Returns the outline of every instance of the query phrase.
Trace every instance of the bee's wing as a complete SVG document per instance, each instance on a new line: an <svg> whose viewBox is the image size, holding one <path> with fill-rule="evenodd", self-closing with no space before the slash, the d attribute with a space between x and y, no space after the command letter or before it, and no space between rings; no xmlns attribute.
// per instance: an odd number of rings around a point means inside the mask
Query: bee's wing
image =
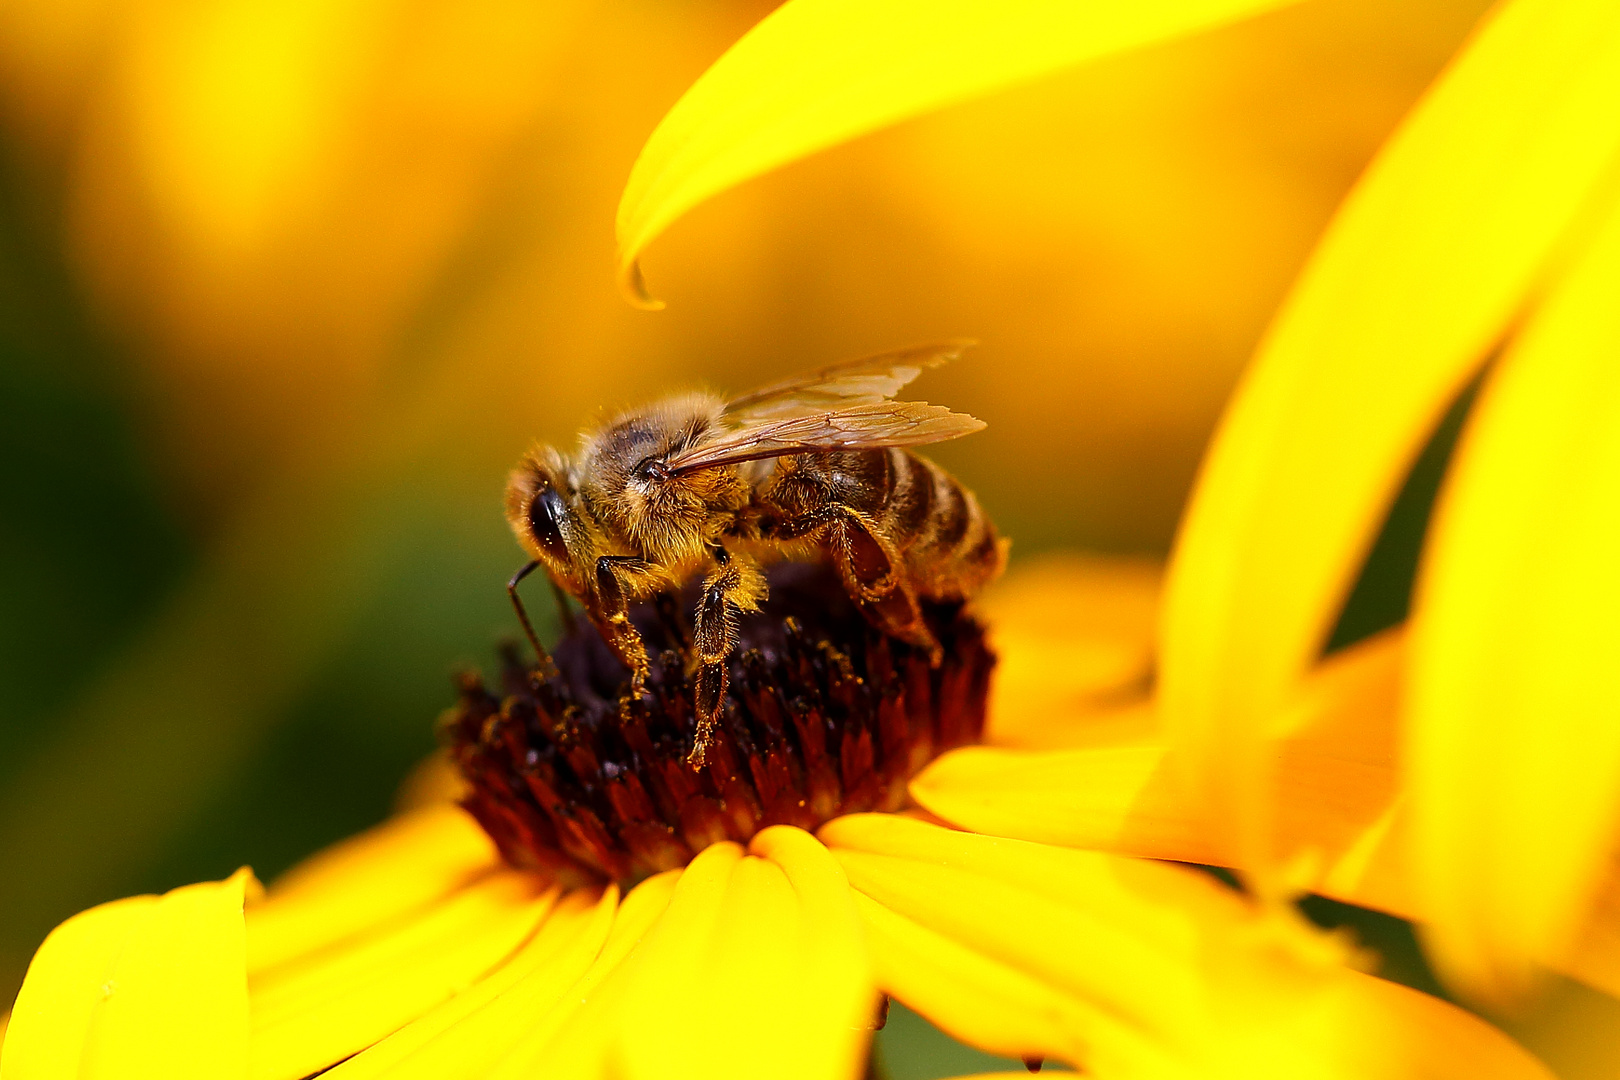
<svg viewBox="0 0 1620 1080"><path fill-rule="evenodd" d="M769 418L806 415L888 400L926 369L934 368L960 356L974 341L956 340L917 346L836 364L761 387L729 401L724 408L728 417L742 423Z"/></svg>
<svg viewBox="0 0 1620 1080"><path fill-rule="evenodd" d="M810 415L758 420L679 453L664 463L674 473L678 473L788 454L920 445L951 439L983 429L986 424L971 416L922 402L875 401Z"/></svg>

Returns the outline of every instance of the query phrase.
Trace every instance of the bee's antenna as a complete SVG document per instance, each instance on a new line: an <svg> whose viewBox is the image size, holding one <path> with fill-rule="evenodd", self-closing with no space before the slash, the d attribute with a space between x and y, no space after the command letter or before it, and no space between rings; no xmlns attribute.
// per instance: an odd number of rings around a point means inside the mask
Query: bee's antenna
<svg viewBox="0 0 1620 1080"><path fill-rule="evenodd" d="M508 582L507 591L529 642L535 651L539 668L544 672L555 672L555 666L546 650L540 643L525 608L517 591L518 585L531 573L540 566L539 560L533 560L521 568Z"/></svg>

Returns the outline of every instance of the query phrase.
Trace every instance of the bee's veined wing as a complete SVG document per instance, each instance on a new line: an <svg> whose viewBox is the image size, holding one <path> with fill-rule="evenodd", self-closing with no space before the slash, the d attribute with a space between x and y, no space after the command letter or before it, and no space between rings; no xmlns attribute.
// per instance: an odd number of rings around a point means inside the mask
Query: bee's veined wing
<svg viewBox="0 0 1620 1080"><path fill-rule="evenodd" d="M801 452L820 452L920 445L948 440L983 429L986 424L971 416L922 402L867 402L817 414L755 421L679 453L664 462L669 471L678 473Z"/></svg>
<svg viewBox="0 0 1620 1080"><path fill-rule="evenodd" d="M969 340L956 340L921 345L836 364L764 386L729 401L725 408L726 415L743 423L772 417L801 416L862 404L878 403L890 398L922 372L956 358L975 343Z"/></svg>

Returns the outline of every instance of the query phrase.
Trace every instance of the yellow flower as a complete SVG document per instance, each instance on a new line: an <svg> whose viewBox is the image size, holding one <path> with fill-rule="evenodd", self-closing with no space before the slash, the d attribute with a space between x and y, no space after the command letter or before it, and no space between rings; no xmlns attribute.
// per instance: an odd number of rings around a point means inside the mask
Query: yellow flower
<svg viewBox="0 0 1620 1080"><path fill-rule="evenodd" d="M784 825L706 847L686 867L649 876L622 896L616 883L561 886L545 875L511 868L468 814L442 800L420 807L306 862L260 896L249 875L95 908L58 927L35 958L0 1055L2 1080L104 1073L293 1080L330 1067L329 1076L770 1076L857 1077L881 991L911 1006L954 1036L998 1054L1069 1061L1105 1077L1547 1076L1539 1065L1488 1025L1444 1002L1339 965L1340 947L1260 909L1201 872L1156 862L978 835L899 813L849 813L811 833ZM1017 746L1116 737L1141 699L1155 574L1141 564L1058 564L1011 581L998 640L1009 674L994 698L990 737ZM948 756L926 791L949 799ZM1049 713L1025 717L1044 694Z"/></svg>
<svg viewBox="0 0 1620 1080"><path fill-rule="evenodd" d="M464 814L441 806L421 809L318 859L258 897L249 876L97 908L64 924L40 950L0 1058L0 1079L91 1072L299 1076L341 1060L334 1072L417 1068L426 1076L545 1071L585 1075L751 1074L852 1075L875 991L891 992L963 1039L994 1050L1080 1062L1105 1076L1545 1075L1495 1030L1446 1004L1339 966L1337 950L1198 874L1139 859L994 838L890 813L843 816L810 833L781 826L706 847L686 868L649 877L621 899L616 883L564 889L503 865ZM1319 547L1341 556L1356 545L1309 512L1347 494L1312 457L1360 420L1329 395L1298 405L1284 376L1250 424L1307 418L1300 445L1255 437L1209 467L1242 497L1230 508L1211 479L1179 556L1165 665L1174 743L1157 736L1143 636L1058 645L1050 613L1107 595L1141 615L1120 583L1040 583L1041 616L1003 625L1008 669L990 731L1004 746L948 756L913 785L918 801L952 823L1135 854L1240 863L1263 885L1310 887L1441 923L1455 933L1453 970L1470 975L1469 877L1441 858L1420 890L1398 855L1404 779L1377 733L1345 728L1391 717L1398 652L1375 641L1307 676L1317 646L1306 623L1332 621L1326 590L1292 589ZM885 122L1092 57L1272 6L1255 0L1164 0L1136 5L856 4L792 0L715 67L648 145L620 212L622 268L632 283L636 254L675 215L725 185ZM1568 56L1593 62L1559 69L1578 105L1602 112L1608 26L1598 5L1517 3L1494 24L1548 33L1534 76ZM1587 812L1568 845L1549 849L1554 872L1531 913L1530 957L1571 967L1569 901L1589 900L1599 814ZM1529 153L1522 202L1593 177L1610 128L1575 108L1554 133L1552 162ZM1606 266L1576 243L1563 264L1480 291L1501 325L1531 282L1569 286L1577 330L1588 322ZM1424 796L1413 829L1455 841L1460 800ZM1257 528L1243 532L1250 481L1269 464L1286 498L1255 500ZM1484 126L1498 118L1463 94L1439 112ZM1515 932L1512 880L1479 895ZM1352 284L1383 269L1346 241L1359 260L1322 279ZM1532 130L1547 102L1532 96L1507 101ZM1567 356L1568 326L1552 319L1541 347ZM1365 415L1385 416L1386 386L1369 383ZM1292 596L1303 616L1269 623L1270 605ZM1546 265L1550 242L1520 244L1523 264ZM1168 784L1178 769L1197 779L1195 801ZM1398 349L1377 358L1394 377L1413 357ZM1471 208L1422 204L1442 226ZM1382 283L1392 293L1423 277L1411 271ZM1581 201L1562 188L1550 218ZM1421 246L1429 232L1410 228L1393 239ZM1347 555L1321 563L1348 581ZM1297 347L1284 375L1315 358ZM1537 798L1557 786L1533 776ZM263 240L259 227L226 239Z"/></svg>
<svg viewBox="0 0 1620 1080"><path fill-rule="evenodd" d="M1181 777L1193 790L1202 832L1263 896L1281 895L1320 876L1304 863L1284 759L1303 737L1298 699L1324 671L1313 673L1358 571L1409 468L1445 413L1475 379L1482 385L1439 500L1414 597L1408 645L1386 660L1403 675L1383 714L1394 715L1402 809L1382 841L1401 847L1402 911L1421 917L1440 972L1462 991L1503 1004L1522 999L1545 965L1583 964L1581 943L1607 915L1620 817L1620 693L1613 678L1620 565L1611 552L1620 524L1620 384L1612 372L1620 341L1620 186L1620 9L1605 0L1512 0L1492 11L1379 155L1337 216L1266 336L1207 457L1172 559L1163 631L1161 704ZM833 0L793 0L763 22L700 80L651 137L626 190L619 218L621 265L632 289L638 254L676 215L725 186L885 123L1115 49L1244 14L1263 5L1236 3L945 5L886 4L871 18Z"/></svg>

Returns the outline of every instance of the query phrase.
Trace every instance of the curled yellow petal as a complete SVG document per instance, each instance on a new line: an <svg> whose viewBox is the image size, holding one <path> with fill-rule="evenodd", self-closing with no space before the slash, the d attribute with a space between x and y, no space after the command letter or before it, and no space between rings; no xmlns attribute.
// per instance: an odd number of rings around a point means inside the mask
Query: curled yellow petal
<svg viewBox="0 0 1620 1080"><path fill-rule="evenodd" d="M1620 364L1620 200L1612 196L1588 248L1557 283L1495 369L1471 414L1440 501L1416 596L1406 745L1413 795L1413 864L1441 970L1470 991L1505 1002L1531 988L1538 958L1568 952L1609 869L1620 823L1620 681L1616 681L1615 621L1620 602ZM1615 66L1620 69L1619 24L1613 32Z"/></svg>
<svg viewBox="0 0 1620 1080"><path fill-rule="evenodd" d="M1484 1077L1549 1078L1547 1070L1493 1027L1444 1001L1341 967L1331 944L1244 902L1239 895L1200 873L1164 864L961 833L895 816L857 815L830 822L821 833L859 891L882 978L901 967L891 960L909 953L969 989L974 969L986 974L973 993L1010 995L1002 1009L1038 1008L1019 1030L1038 1039L1043 1022L1063 1032L1080 1065L1101 1077L1269 1078ZM919 995L923 1012L953 1033L971 1037L975 1023L901 969L895 996Z"/></svg>
<svg viewBox="0 0 1620 1080"><path fill-rule="evenodd" d="M1513 0L1497 10L1390 140L1339 212L1268 333L1216 436L1183 524L1167 581L1161 684L1165 714L1197 791L1241 847L1245 867L1259 872L1269 864L1270 750L1294 684L1317 656L1383 514L1434 424L1514 319L1620 147L1620 8L1608 0Z"/></svg>
<svg viewBox="0 0 1620 1080"><path fill-rule="evenodd" d="M633 166L617 213L620 281L632 300L651 307L636 260L654 238L691 207L736 184L818 151L921 113L1035 78L1073 64L1213 26L1291 2L1287 0L1139 0L1126 4L1089 0L1007 0L994 4L963 0L789 0L754 27L703 74L660 122Z"/></svg>
<svg viewBox="0 0 1620 1080"><path fill-rule="evenodd" d="M103 905L76 916L53 931L34 958L16 1003L0 1063L0 1075L9 1080L80 1080L154 1075L195 1079L247 1076L249 1017L242 908L247 890L258 887L245 868L225 881L185 886L158 897L138 897Z"/></svg>

